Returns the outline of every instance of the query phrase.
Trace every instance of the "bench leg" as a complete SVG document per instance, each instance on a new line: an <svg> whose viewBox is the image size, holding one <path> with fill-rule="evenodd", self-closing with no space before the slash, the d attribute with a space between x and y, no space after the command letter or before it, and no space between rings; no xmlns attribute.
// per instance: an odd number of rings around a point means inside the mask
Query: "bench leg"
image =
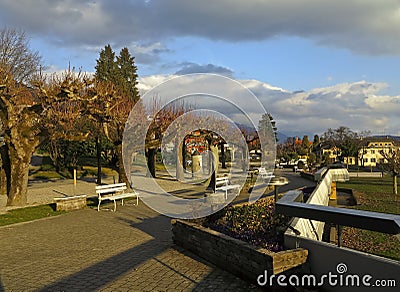
<svg viewBox="0 0 400 292"><path fill-rule="evenodd" d="M116 200L114 198L113 202L114 200L114 210L112 211L116 212L116 206L117 208L116 204Z"/></svg>
<svg viewBox="0 0 400 292"><path fill-rule="evenodd" d="M98 208L97 208L99 212L100 205L101 203L101 199L98 199Z"/></svg>
<svg viewBox="0 0 400 292"><path fill-rule="evenodd" d="M121 202L121 206L124 206L124 199L122 199Z"/></svg>
<svg viewBox="0 0 400 292"><path fill-rule="evenodd" d="M136 195L136 204L138 207L138 195Z"/></svg>

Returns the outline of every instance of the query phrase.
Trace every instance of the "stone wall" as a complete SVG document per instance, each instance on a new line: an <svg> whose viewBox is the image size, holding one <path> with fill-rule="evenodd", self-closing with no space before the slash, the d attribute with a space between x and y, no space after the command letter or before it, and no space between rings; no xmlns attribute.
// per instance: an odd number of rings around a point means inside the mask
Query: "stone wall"
<svg viewBox="0 0 400 292"><path fill-rule="evenodd" d="M210 262L236 275L252 282L256 283L257 277L267 271L268 275L277 274L302 265L306 262L308 254L307 250L302 248L274 253L268 250L261 248L257 248L249 244L226 235L190 222L179 220L172 220L172 225L173 239L176 244L196 254Z"/></svg>
<svg viewBox="0 0 400 292"><path fill-rule="evenodd" d="M77 195L79 196L66 197L58 198L54 198L54 200L56 204L56 211L67 211L81 209L85 207L86 207L86 200L87 196L85 195Z"/></svg>

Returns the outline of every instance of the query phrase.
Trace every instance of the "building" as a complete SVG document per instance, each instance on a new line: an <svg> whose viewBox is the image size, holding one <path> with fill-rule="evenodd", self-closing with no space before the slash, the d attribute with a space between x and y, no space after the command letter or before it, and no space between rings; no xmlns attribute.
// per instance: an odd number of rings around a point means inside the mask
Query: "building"
<svg viewBox="0 0 400 292"><path fill-rule="evenodd" d="M375 167L379 164L387 163L381 153L383 152L387 153L391 150L395 150L400 149L400 145L399 141L397 141L391 138L387 137L388 138L370 138L365 140L362 144L362 146L359 151L358 160L358 165L368 167Z"/></svg>
<svg viewBox="0 0 400 292"><path fill-rule="evenodd" d="M328 156L328 163L333 163L339 160L339 158L342 154L342 153L341 149L335 146L333 146L329 148L323 148L321 149L322 157Z"/></svg>
<svg viewBox="0 0 400 292"><path fill-rule="evenodd" d="M347 165L352 166L357 165L357 161L358 161L357 157L350 156L348 157L344 157L343 159L343 163Z"/></svg>

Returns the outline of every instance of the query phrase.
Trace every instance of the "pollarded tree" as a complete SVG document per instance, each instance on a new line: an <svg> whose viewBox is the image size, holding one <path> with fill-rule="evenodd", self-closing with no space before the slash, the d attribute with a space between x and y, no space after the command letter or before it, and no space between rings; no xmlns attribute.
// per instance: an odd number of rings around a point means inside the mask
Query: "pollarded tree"
<svg viewBox="0 0 400 292"><path fill-rule="evenodd" d="M79 154L83 151L81 142L87 138L91 129L87 117L87 106L88 90L91 86L92 80L80 72L74 72L74 70L69 69L61 74L53 74L52 76L38 80L35 84L41 94L41 98L46 106L46 111L42 121L42 133L45 139L44 146L48 150L53 163L58 171L69 169L72 173L72 169L76 167Z"/></svg>
<svg viewBox="0 0 400 292"><path fill-rule="evenodd" d="M122 143L125 126L130 112L135 104L136 103L125 95L123 90L113 83L108 81L99 81L95 79L93 85L89 90L89 94L90 98L87 105L88 113L89 118L97 123L101 120L102 129L103 133L114 146L116 148L117 160L115 167L119 175L119 181L129 183L128 179L125 172L122 156Z"/></svg>
<svg viewBox="0 0 400 292"><path fill-rule="evenodd" d="M398 194L397 185L397 177L400 173L400 149L398 148L396 149L391 149L388 151L381 150L380 153L384 159L384 163L382 164L382 168L390 173L393 179L393 193L397 195Z"/></svg>
<svg viewBox="0 0 400 292"><path fill-rule="evenodd" d="M0 117L4 130L4 140L5 144L0 149L1 153L5 179L6 183L5 185L7 197L7 206L24 206L27 202L27 197L28 175L31 158L40 141L40 125L44 110L40 98L35 90L30 88L14 79L7 71L0 67L0 80L2 80L0 87Z"/></svg>
<svg viewBox="0 0 400 292"><path fill-rule="evenodd" d="M161 108L160 101L154 97L151 112L153 118L146 136L146 149L149 173L152 177L156 177L155 162L154 164L156 152L161 145L162 140L168 141L172 141L175 147L176 158L176 178L179 180L183 179L184 175L182 165L185 159L184 158L183 148L185 147L183 139L185 137L179 137L179 133L181 133L183 127L182 122L178 120L179 117L191 110L191 108L182 103L170 105ZM168 133L166 133L168 128Z"/></svg>
<svg viewBox="0 0 400 292"><path fill-rule="evenodd" d="M2 135L4 135L4 144L0 146L2 164L1 171L1 193L7 194L7 205L22 205L26 204L26 196L29 165L33 152L39 143L39 138L40 130L38 126L40 123L43 110L40 99L35 90L28 86L32 78L39 68L41 62L41 58L37 51L32 51L29 47L29 42L23 31L5 28L0 31L0 120Z"/></svg>

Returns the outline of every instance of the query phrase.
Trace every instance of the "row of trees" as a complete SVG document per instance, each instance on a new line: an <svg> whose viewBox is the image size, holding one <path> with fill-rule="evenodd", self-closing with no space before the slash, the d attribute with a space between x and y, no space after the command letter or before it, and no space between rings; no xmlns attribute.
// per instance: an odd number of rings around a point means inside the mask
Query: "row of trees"
<svg viewBox="0 0 400 292"><path fill-rule="evenodd" d="M102 141L106 141L115 152L115 166L118 171L120 181L127 181L122 161L122 139L125 123L130 111L139 98L137 87L137 69L127 48L122 49L117 58L109 45L103 49L97 62L95 77L69 69L61 75L45 76L41 71L41 58L38 52L32 52L29 47L29 43L23 32L11 29L3 29L0 34L0 135L4 137L4 145L0 148L1 158L1 192L7 194L7 205L26 205L29 167L32 155L39 146L46 147L56 165L64 160L67 148L76 153L69 158L78 156L73 146L83 141L93 140L96 142L98 158L101 154ZM66 166L75 164L77 159L69 159Z"/></svg>
<svg viewBox="0 0 400 292"><path fill-rule="evenodd" d="M323 156L322 149L335 148L340 150L338 157L342 161L347 157L358 157L360 148L364 138L368 136L369 132L365 131L358 133L353 131L347 127L342 126L336 129L330 128L320 136L315 134L311 143L307 135L304 135L302 140L295 137L290 137L282 144L278 146L278 157L282 158L285 161L297 160L301 156L308 156L308 165L321 164L325 164L329 163L329 156L327 153Z"/></svg>
<svg viewBox="0 0 400 292"><path fill-rule="evenodd" d="M363 160L364 151L361 151L365 142L370 134L369 130L358 133L353 131L347 127L342 126L336 129L329 128L321 137L315 134L312 142L310 142L306 134L302 140L294 138L289 138L282 144L278 145L278 158L286 162L296 160L301 156L308 156L308 165L312 166L315 164L330 164L328 152L323 155L322 149L338 149L337 157L339 161L343 161L347 158L352 157L356 159L356 163L361 162L360 166L364 166L364 158ZM393 179L393 193L397 195L397 177L400 173L400 148L396 148L385 150L381 150L380 153L385 162L380 164L381 170L390 173Z"/></svg>
<svg viewBox="0 0 400 292"><path fill-rule="evenodd" d="M1 60L0 67L0 136L4 137L4 145L0 147L1 155L0 165L1 193L8 196L7 205L25 205L27 200L27 187L30 162L33 154L39 147L48 153L58 171L76 168L80 156L85 153L95 154L97 158L98 172L97 183L101 183L101 159L106 153L112 165L118 172L120 181L128 183L122 157L122 141L125 128L134 133L151 117L153 121L147 130L146 141L146 152L149 174L155 178L155 156L160 147L162 137L170 126L177 118L193 109L190 105L179 104L159 109L156 97L154 101L154 110L147 113L143 110L138 120L127 121L130 111L140 100L137 88L137 68L127 48L123 48L117 56L109 44L100 53L93 77L70 68L62 74L42 75L41 58L38 52L32 52L29 48L29 43L22 31L4 29L0 45ZM177 179L183 179L184 150L183 137L178 137L176 133L188 133L190 128L186 129L191 123L190 116L205 128L212 126L220 133L224 130L234 136L236 132L227 130L230 126L216 117L201 117L190 114L187 122L174 123L175 130L169 132L177 150ZM209 148L218 158L218 144L223 145L225 141L214 133L205 131L204 138ZM209 180L209 185L215 185L215 172L219 162L214 161L211 166L213 174ZM2 53L15 46L22 49L11 50L15 55ZM264 116L265 121L271 121L271 116ZM19 60L30 60L23 63Z"/></svg>

